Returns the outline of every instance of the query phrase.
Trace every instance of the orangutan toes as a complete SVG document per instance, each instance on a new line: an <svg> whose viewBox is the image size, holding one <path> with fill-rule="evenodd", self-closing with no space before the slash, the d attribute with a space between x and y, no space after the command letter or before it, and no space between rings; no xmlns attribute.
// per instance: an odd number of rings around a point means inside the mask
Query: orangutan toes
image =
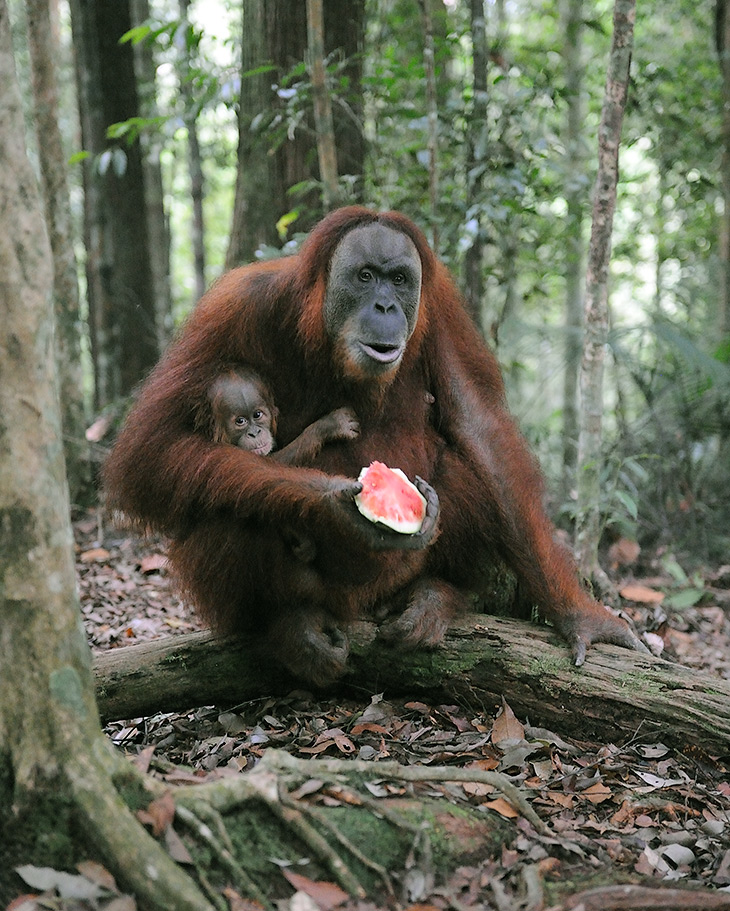
<svg viewBox="0 0 730 911"><path fill-rule="evenodd" d="M438 579L426 578L414 584L409 595L406 609L398 616L385 622L380 629L380 637L401 647L409 649L420 647L437 647L443 640L450 620L456 615L465 611L468 606L467 597L456 588Z"/></svg>
<svg viewBox="0 0 730 911"><path fill-rule="evenodd" d="M558 629L570 645L574 666L582 666L586 659L587 650L592 644L599 643L613 644L648 654L649 650L633 631L627 622L607 607L594 602L589 608L571 615L570 619Z"/></svg>
<svg viewBox="0 0 730 911"><path fill-rule="evenodd" d="M276 623L271 629L267 638L270 650L275 660L298 678L317 687L325 687L331 684L344 673L349 652L349 643L346 634L324 613L309 612L289 615L286 623Z"/></svg>

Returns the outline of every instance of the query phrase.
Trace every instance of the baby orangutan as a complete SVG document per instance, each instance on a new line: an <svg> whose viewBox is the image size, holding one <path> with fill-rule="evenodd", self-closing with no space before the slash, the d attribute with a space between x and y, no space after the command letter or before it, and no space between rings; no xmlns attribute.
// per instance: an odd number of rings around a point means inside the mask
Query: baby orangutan
<svg viewBox="0 0 730 911"><path fill-rule="evenodd" d="M208 394L212 415L212 437L214 442L225 442L262 456L271 454L277 461L287 465L299 465L315 457L326 443L357 438L361 429L353 409L346 407L336 409L306 427L298 437L280 450L276 450L276 428L278 412L268 387L255 372L243 369L230 369L214 381Z"/></svg>

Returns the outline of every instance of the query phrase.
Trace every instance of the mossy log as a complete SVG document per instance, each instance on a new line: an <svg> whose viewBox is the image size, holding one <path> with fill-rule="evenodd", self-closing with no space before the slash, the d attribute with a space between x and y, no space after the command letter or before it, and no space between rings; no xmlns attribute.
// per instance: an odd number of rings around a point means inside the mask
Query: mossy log
<svg viewBox="0 0 730 911"><path fill-rule="evenodd" d="M574 668L566 647L549 628L491 616L477 615L450 628L443 646L433 651L399 652L379 642L374 624L357 623L350 629L351 653L348 673L338 685L338 691L377 692L459 702L489 709L501 704L503 695L520 717L568 736L621 741L636 734L680 747L696 743L712 753L730 753L730 683L654 657L603 644L592 648L584 667ZM155 712L180 710L204 704L233 705L265 695L284 694L302 685L256 653L249 643L201 632L118 649L98 656L94 664L100 713L106 720L137 717Z"/></svg>

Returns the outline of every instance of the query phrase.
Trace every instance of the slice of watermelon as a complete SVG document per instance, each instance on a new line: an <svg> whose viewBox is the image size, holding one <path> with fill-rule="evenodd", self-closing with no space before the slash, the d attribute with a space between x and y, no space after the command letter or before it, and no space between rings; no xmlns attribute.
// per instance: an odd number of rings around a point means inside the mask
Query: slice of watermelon
<svg viewBox="0 0 730 911"><path fill-rule="evenodd" d="M414 534L421 529L426 510L426 501L422 494L400 469L391 469L382 462L374 461L367 468L363 468L358 479L363 485L362 492L355 497L355 502L360 512L371 521L385 525L397 532L405 534Z"/></svg>

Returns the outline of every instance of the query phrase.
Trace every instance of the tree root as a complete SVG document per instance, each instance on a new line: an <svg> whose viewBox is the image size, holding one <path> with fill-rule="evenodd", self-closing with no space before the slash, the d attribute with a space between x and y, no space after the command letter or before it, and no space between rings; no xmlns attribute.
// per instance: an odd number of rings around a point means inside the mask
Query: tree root
<svg viewBox="0 0 730 911"><path fill-rule="evenodd" d="M269 750L260 764L274 772L316 777L328 775L335 779L345 774L380 779L391 779L410 782L436 781L487 784L499 790L509 802L524 818L528 820L539 834L549 836L553 834L549 828L537 815L519 789L503 774L489 771L448 767L403 766L393 761L380 761L376 763L362 760L330 760L326 759L308 760L298 759L283 751Z"/></svg>
<svg viewBox="0 0 730 911"><path fill-rule="evenodd" d="M520 814L542 835L552 836L550 829L536 814L518 788L505 776L494 772L444 767L408 767L389 761L376 763L354 760L298 759L283 751L269 749L257 766L247 774L175 790L176 812L191 832L209 847L244 895L258 901L267 909L272 906L246 872L235 860L223 817L252 802L260 803L310 852L351 897L366 898L366 892L356 875L336 850L333 843L378 877L389 894L393 896L393 887L388 870L369 858L317 809L293 797L291 791L310 778L322 779L340 785L347 781L352 789L352 779L389 779L408 782L429 781L471 782L488 784L498 789ZM431 848L422 842L429 837L423 827L412 823L393 810L356 791L358 801L370 811L386 820L389 824L411 832L422 854ZM330 840L325 839L317 828L326 830Z"/></svg>
<svg viewBox="0 0 730 911"><path fill-rule="evenodd" d="M104 765L108 768L114 764L109 759L100 766L98 755L91 756L80 750L66 765L66 772L85 832L93 842L103 847L112 867L124 858L123 872L124 885L137 896L141 905L152 908L174 907L178 911L213 911L213 906L205 898L192 881L170 857L157 841L143 830L104 772ZM106 754L109 744L105 741L101 749Z"/></svg>

